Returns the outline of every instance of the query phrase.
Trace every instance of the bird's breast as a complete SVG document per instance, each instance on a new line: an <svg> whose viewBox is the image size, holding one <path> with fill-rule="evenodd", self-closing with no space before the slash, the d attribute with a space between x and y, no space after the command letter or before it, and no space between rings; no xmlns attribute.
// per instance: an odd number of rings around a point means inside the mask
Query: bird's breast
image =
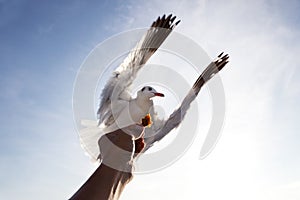
<svg viewBox="0 0 300 200"><path fill-rule="evenodd" d="M146 102L142 104L138 104L136 101L132 101L131 103L130 101L129 107L130 115L133 121L137 122L135 123L140 123L142 118L144 118L149 112L151 105Z"/></svg>
<svg viewBox="0 0 300 200"><path fill-rule="evenodd" d="M115 122L116 127L122 128L130 125L138 123L142 123L142 119L148 114L151 106L151 101L150 103L146 102L142 104L138 103L134 100L133 100L129 102L128 103L123 109L119 115L114 116Z"/></svg>

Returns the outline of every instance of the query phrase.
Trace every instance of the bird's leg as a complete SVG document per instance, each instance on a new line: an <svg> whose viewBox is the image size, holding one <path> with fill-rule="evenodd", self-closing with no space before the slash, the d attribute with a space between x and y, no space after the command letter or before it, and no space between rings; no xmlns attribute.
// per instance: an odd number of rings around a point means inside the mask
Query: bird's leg
<svg viewBox="0 0 300 200"><path fill-rule="evenodd" d="M143 118L142 119L142 124L144 127L148 126L146 127L150 127L152 123L150 114L148 114Z"/></svg>
<svg viewBox="0 0 300 200"><path fill-rule="evenodd" d="M146 145L144 139L142 135L140 138L139 138L134 141L135 143L135 150L134 154L135 153L133 157L136 158L137 158L138 154L139 156L141 152L142 152ZM150 127L152 123L151 119L151 115L149 113L143 118L142 119L142 125L145 127Z"/></svg>

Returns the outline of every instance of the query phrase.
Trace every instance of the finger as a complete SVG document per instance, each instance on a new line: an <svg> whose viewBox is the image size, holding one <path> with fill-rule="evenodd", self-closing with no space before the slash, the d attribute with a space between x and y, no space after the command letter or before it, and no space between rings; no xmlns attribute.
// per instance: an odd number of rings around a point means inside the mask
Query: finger
<svg viewBox="0 0 300 200"><path fill-rule="evenodd" d="M135 154L137 154L141 153L145 146L145 143L143 138L138 138L140 139L135 140Z"/></svg>
<svg viewBox="0 0 300 200"><path fill-rule="evenodd" d="M125 134L129 135L135 139L140 138L141 136L144 132L144 128L143 126L138 124L133 124L135 125L132 125L122 128L122 130Z"/></svg>

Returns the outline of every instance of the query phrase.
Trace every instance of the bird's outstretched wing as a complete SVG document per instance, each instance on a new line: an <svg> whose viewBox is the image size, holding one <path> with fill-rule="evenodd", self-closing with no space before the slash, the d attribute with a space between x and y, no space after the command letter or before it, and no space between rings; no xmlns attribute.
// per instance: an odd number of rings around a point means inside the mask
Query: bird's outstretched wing
<svg viewBox="0 0 300 200"><path fill-rule="evenodd" d="M170 131L179 126L183 119L186 113L190 106L191 102L195 99L203 85L207 82L225 66L229 62L228 59L229 57L227 53L225 56L222 52L215 61L211 62L198 78L194 84L192 88L183 100L179 108L178 108L170 115L168 119L164 121L160 121L160 126L158 126L145 130L145 134L147 137L145 139L146 146L144 150L145 151L151 147L155 142L159 141L169 133Z"/></svg>
<svg viewBox="0 0 300 200"><path fill-rule="evenodd" d="M120 100L120 103L130 99L130 94L129 96L128 90L136 76L138 71L142 67L161 45L171 32L180 21L175 22L176 16L168 15L167 18L164 14L162 17L153 22L151 26L133 50L129 54L125 59L121 65L114 71L113 75L106 84L102 92L100 105L97 114L99 121L99 125L103 123L106 127L110 125L114 122L113 115L112 106L112 102ZM118 110L113 112L119 112ZM119 102L115 103L119 104Z"/></svg>

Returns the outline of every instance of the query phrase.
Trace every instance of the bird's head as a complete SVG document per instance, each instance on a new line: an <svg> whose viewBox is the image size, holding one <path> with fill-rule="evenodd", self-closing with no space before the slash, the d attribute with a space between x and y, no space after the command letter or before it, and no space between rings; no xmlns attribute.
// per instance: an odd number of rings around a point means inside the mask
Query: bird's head
<svg viewBox="0 0 300 200"><path fill-rule="evenodd" d="M139 90L137 94L138 96L138 97L142 98L142 97L150 99L151 98L156 96L163 97L164 97L164 94L158 92L153 88L149 86L146 86L144 87L140 90Z"/></svg>

